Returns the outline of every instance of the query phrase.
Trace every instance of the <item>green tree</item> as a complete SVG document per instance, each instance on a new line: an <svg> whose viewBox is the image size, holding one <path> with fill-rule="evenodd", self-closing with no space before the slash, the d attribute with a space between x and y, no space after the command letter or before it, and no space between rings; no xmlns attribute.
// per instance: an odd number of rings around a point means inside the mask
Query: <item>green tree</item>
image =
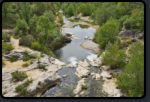
<svg viewBox="0 0 150 102"><path fill-rule="evenodd" d="M118 28L118 24L117 20L116 20L111 17L107 22L98 29L94 35L95 35L95 41L99 44L102 49L106 49L105 48L108 43L108 42L113 43L116 39L116 37L119 32Z"/></svg>
<svg viewBox="0 0 150 102"><path fill-rule="evenodd" d="M43 15L46 17L48 17L51 22L54 23L55 19L55 17L52 11L50 10L46 11L45 11Z"/></svg>
<svg viewBox="0 0 150 102"><path fill-rule="evenodd" d="M30 3L28 2L23 2L21 3L22 9L18 12L20 12L20 15L21 19L25 19L25 20L27 23L28 25L30 21L31 11Z"/></svg>

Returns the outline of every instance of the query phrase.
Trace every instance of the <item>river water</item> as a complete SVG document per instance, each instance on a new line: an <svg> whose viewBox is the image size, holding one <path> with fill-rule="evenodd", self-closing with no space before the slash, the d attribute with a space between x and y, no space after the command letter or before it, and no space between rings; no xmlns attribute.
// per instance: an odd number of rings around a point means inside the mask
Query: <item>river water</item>
<svg viewBox="0 0 150 102"><path fill-rule="evenodd" d="M68 76L64 79L62 77L61 81L61 84L59 85L54 86L49 89L47 89L47 91L43 93L42 97L66 97L69 95L73 94L73 91L76 87L79 80L82 80L75 75L76 69L77 68L76 63L80 61L85 59L89 62L87 58L88 57L92 57L96 55L96 54L94 51L85 49L79 45L83 43L83 42L90 41L88 40L82 39L86 36L91 37L93 37L96 30L93 28L86 25L75 25L70 28L62 28L62 30L65 30L74 34L77 37L81 39L75 39L69 43L68 43L64 46L55 50L54 53L60 61L62 61L66 63L67 64L72 64L76 67L72 68L66 68L65 66L60 70L58 72L60 76L63 77L63 75L67 75ZM90 75L89 75L88 79L84 82L86 83L88 87L87 90L84 90L85 94L83 95L81 95L79 94L80 97L102 97L103 95L102 90L102 86L103 82L101 81L97 81L92 79ZM100 73L100 69L95 67L90 66L90 72ZM66 26L68 24L73 25L73 23L67 20L65 16L63 16L63 18Z"/></svg>

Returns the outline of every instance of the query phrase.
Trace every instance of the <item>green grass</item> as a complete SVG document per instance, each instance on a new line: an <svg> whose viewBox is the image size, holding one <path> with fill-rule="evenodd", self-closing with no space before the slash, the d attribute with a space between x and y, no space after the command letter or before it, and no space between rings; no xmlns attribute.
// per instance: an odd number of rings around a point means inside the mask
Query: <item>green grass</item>
<svg viewBox="0 0 150 102"><path fill-rule="evenodd" d="M8 59L12 62L13 62L18 60L18 57L17 56L13 56Z"/></svg>
<svg viewBox="0 0 150 102"><path fill-rule="evenodd" d="M22 64L23 67L26 67L30 65L27 63Z"/></svg>
<svg viewBox="0 0 150 102"><path fill-rule="evenodd" d="M2 53L5 53L6 51L10 51L14 49L14 47L10 44L2 43Z"/></svg>
<svg viewBox="0 0 150 102"><path fill-rule="evenodd" d="M38 69L42 69L46 71L47 71L47 68L46 70L45 65L38 65Z"/></svg>
<svg viewBox="0 0 150 102"><path fill-rule="evenodd" d="M31 79L29 80L28 80L22 84L17 86L18 87L15 87L16 92L19 93L19 94L24 96L29 95L29 91L27 91L27 88L30 84L31 83L34 81Z"/></svg>
<svg viewBox="0 0 150 102"><path fill-rule="evenodd" d="M19 72L20 71L16 71L11 73L13 79L15 79L17 81L22 81L26 78L28 77L25 71Z"/></svg>
<svg viewBox="0 0 150 102"><path fill-rule="evenodd" d="M79 22L81 20L78 20L68 19L69 21L74 22Z"/></svg>

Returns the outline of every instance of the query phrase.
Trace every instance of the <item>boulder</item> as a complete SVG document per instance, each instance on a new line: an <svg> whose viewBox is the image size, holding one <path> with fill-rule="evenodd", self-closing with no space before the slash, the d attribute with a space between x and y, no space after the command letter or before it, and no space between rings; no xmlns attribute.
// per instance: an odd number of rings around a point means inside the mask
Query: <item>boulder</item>
<svg viewBox="0 0 150 102"><path fill-rule="evenodd" d="M100 67L101 70L106 71L110 70L110 67L105 65L104 65Z"/></svg>
<svg viewBox="0 0 150 102"><path fill-rule="evenodd" d="M84 39L88 39L88 36L85 36Z"/></svg>
<svg viewBox="0 0 150 102"><path fill-rule="evenodd" d="M75 20L79 20L81 18L79 17L74 17Z"/></svg>
<svg viewBox="0 0 150 102"><path fill-rule="evenodd" d="M80 61L77 63L79 67L80 66L81 66L87 69L91 69L88 67L91 65L87 62L86 58L84 61Z"/></svg>
<svg viewBox="0 0 150 102"><path fill-rule="evenodd" d="M90 73L90 71L85 68L81 66L78 66L76 69L76 70L75 74L79 77L81 78L84 77L88 77L88 76Z"/></svg>
<svg viewBox="0 0 150 102"><path fill-rule="evenodd" d="M87 39L92 40L93 40L93 37L90 37Z"/></svg>
<svg viewBox="0 0 150 102"><path fill-rule="evenodd" d="M101 79L101 75L96 73L91 73L92 79L99 80Z"/></svg>
<svg viewBox="0 0 150 102"><path fill-rule="evenodd" d="M123 35L133 37L135 37L135 34L129 30L123 30L125 31L121 31L119 34L119 35Z"/></svg>
<svg viewBox="0 0 150 102"><path fill-rule="evenodd" d="M68 37L72 36L72 33L67 32L63 35L66 35Z"/></svg>
<svg viewBox="0 0 150 102"><path fill-rule="evenodd" d="M99 57L95 59L91 62L89 63L93 66L96 67L100 67L102 64L102 60L101 62L102 58L103 57Z"/></svg>
<svg viewBox="0 0 150 102"><path fill-rule="evenodd" d="M71 38L65 35L63 35L62 42L71 42L72 41Z"/></svg>
<svg viewBox="0 0 150 102"><path fill-rule="evenodd" d="M67 77L67 75L63 75L63 78Z"/></svg>
<svg viewBox="0 0 150 102"><path fill-rule="evenodd" d="M106 71L102 71L102 73L100 75L102 76L103 80L107 80L112 78L112 76L110 75L111 74Z"/></svg>
<svg viewBox="0 0 150 102"><path fill-rule="evenodd" d="M75 93L73 94L78 94L82 89L82 85L85 85L85 78L82 78L78 83L76 88L73 92Z"/></svg>
<svg viewBox="0 0 150 102"><path fill-rule="evenodd" d="M71 68L75 67L71 64L69 64L65 66L67 67L65 68Z"/></svg>

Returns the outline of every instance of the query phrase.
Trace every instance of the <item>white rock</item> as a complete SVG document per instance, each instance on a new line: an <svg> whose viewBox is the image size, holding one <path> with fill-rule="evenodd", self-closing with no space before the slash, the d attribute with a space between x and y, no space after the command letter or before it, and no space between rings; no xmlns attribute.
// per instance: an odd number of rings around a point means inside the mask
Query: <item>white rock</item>
<svg viewBox="0 0 150 102"><path fill-rule="evenodd" d="M106 71L110 69L110 67L105 65L104 65L100 67L101 70Z"/></svg>
<svg viewBox="0 0 150 102"><path fill-rule="evenodd" d="M80 61L78 62L78 66L81 66L87 69L91 69L89 68L90 64L86 61L86 58L84 61Z"/></svg>
<svg viewBox="0 0 150 102"><path fill-rule="evenodd" d="M101 62L102 58L103 57L100 57L95 59L91 62L90 63L91 65L95 67L100 67L102 64L102 60Z"/></svg>
<svg viewBox="0 0 150 102"><path fill-rule="evenodd" d="M67 77L67 75L63 75L63 78Z"/></svg>
<svg viewBox="0 0 150 102"><path fill-rule="evenodd" d="M85 78L82 78L78 83L77 87L76 88L73 92L75 93L73 94L78 94L82 89L82 85L85 85Z"/></svg>
<svg viewBox="0 0 150 102"><path fill-rule="evenodd" d="M102 73L100 74L103 78L103 80L107 80L112 78L112 76L110 75L111 74L106 71L102 71Z"/></svg>
<svg viewBox="0 0 150 102"><path fill-rule="evenodd" d="M76 69L76 70L75 74L79 77L81 78L84 77L88 77L88 76L90 73L90 71L85 68L81 66L78 66Z"/></svg>
<svg viewBox="0 0 150 102"><path fill-rule="evenodd" d="M66 65L66 68L73 68L74 66L70 64Z"/></svg>

